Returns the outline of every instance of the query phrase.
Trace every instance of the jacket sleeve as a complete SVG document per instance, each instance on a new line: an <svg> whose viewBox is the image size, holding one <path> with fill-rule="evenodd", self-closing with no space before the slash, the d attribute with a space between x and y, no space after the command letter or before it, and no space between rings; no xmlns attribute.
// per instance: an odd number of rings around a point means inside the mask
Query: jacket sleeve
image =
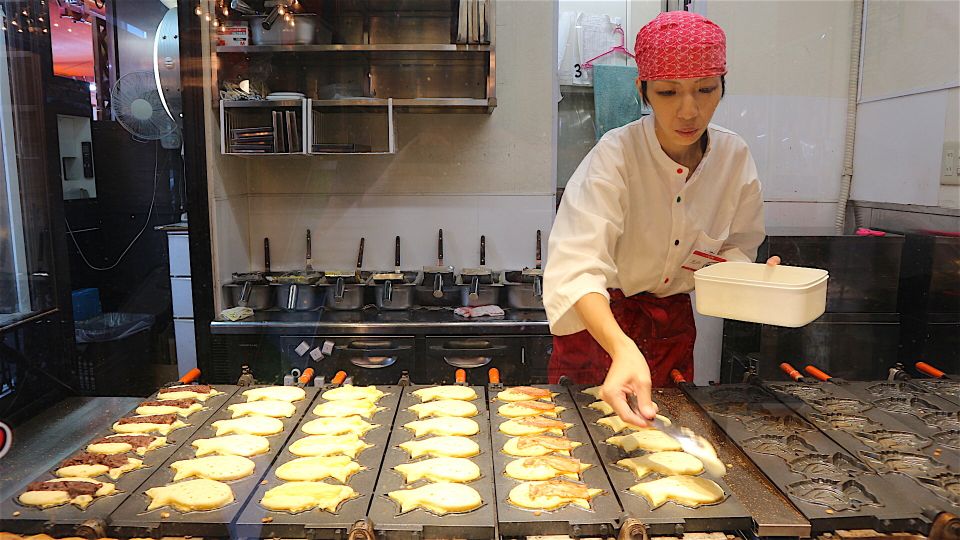
<svg viewBox="0 0 960 540"><path fill-rule="evenodd" d="M721 249L719 255L729 261L752 262L756 260L758 247L766 237L764 222L763 201L761 187L754 162L751 156L746 155L747 162L744 168L745 184L742 188L734 218L730 228L728 236Z"/></svg>
<svg viewBox="0 0 960 540"><path fill-rule="evenodd" d="M543 300L552 333L556 335L573 334L586 328L572 306L581 298L592 291L608 297L607 287L615 281L617 270L614 254L617 243L623 231L626 199L623 160L622 154L614 142L602 139L575 171L565 190L549 239L549 258L545 269Z"/></svg>

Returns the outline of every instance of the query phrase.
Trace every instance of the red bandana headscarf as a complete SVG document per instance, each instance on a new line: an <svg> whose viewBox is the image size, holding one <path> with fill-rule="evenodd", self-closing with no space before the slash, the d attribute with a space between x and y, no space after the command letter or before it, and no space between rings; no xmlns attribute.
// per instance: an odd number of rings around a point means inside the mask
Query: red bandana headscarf
<svg viewBox="0 0 960 540"><path fill-rule="evenodd" d="M637 35L634 49L638 68L638 75L641 80L671 80L719 76L726 74L726 50L725 35L722 29L714 23L701 15L685 11L673 11L661 13L641 29Z"/></svg>

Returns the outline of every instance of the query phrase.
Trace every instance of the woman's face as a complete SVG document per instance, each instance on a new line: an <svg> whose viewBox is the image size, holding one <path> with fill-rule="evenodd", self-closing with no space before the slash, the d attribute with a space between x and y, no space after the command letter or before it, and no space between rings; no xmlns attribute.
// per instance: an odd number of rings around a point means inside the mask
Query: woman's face
<svg viewBox="0 0 960 540"><path fill-rule="evenodd" d="M661 145L667 148L677 148L686 147L698 142L705 131L720 101L722 93L720 76L694 79L666 80L655 80L647 82L647 100L653 110Z"/></svg>

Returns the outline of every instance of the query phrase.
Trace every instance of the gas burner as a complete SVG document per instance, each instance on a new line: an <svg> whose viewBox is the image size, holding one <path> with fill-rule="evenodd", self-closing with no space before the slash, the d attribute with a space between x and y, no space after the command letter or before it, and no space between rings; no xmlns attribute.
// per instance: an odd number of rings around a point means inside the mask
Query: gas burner
<svg viewBox="0 0 960 540"><path fill-rule="evenodd" d="M855 415L846 415L838 413L813 413L811 416L812 420L822 428L838 430L850 432L861 431L868 431L881 426L880 424L867 417Z"/></svg>
<svg viewBox="0 0 960 540"><path fill-rule="evenodd" d="M878 451L892 450L899 451L917 451L931 445L931 440L915 433L903 432L881 429L868 432L862 432L854 433L854 435L868 446Z"/></svg>
<svg viewBox="0 0 960 540"><path fill-rule="evenodd" d="M821 413L835 413L853 415L859 414L872 408L872 405L856 399L831 397L819 399L814 399L807 402Z"/></svg>
<svg viewBox="0 0 960 540"><path fill-rule="evenodd" d="M847 510L858 510L863 506L880 506L877 498L868 492L864 486L858 482L851 480L841 482L824 479L811 479L790 484L786 486L789 494L801 500L809 503L828 507L836 512Z"/></svg>
<svg viewBox="0 0 960 540"><path fill-rule="evenodd" d="M753 432L777 434L783 436L800 431L812 431L812 426L802 419L792 415L780 416L767 415L756 417L743 419L744 425Z"/></svg>
<svg viewBox="0 0 960 540"><path fill-rule="evenodd" d="M828 396L828 393L819 387L805 384L793 384L787 383L785 384L770 384L768 386L778 392L786 394L805 401L812 399L820 399Z"/></svg>
<svg viewBox="0 0 960 540"><path fill-rule="evenodd" d="M862 464L848 455L838 452L831 456L823 454L810 454L788 461L788 465L792 471L809 478L821 478L836 481L843 481L864 473L870 473Z"/></svg>
<svg viewBox="0 0 960 540"><path fill-rule="evenodd" d="M792 435L785 438L778 435L762 435L749 438L743 441L743 447L748 450L763 454L774 455L786 459L800 455L816 453L816 449L811 445L800 435Z"/></svg>
<svg viewBox="0 0 960 540"><path fill-rule="evenodd" d="M892 397L875 400L874 403L877 407L891 413L908 414L919 416L940 410L938 407L922 399L908 396L909 397Z"/></svg>
<svg viewBox="0 0 960 540"><path fill-rule="evenodd" d="M888 450L875 452L860 452L861 457L876 465L880 466L890 472L902 473L914 477L923 476L927 477L949 472L947 466L929 456L921 454Z"/></svg>

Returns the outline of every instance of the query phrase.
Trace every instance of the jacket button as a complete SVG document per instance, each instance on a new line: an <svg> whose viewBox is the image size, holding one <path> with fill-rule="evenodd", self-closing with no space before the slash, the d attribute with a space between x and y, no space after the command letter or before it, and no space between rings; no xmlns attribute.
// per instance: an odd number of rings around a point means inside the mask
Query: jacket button
<svg viewBox="0 0 960 540"><path fill-rule="evenodd" d="M674 243L675 246L678 246L680 242L679 239L676 239Z"/></svg>
<svg viewBox="0 0 960 540"><path fill-rule="evenodd" d="M682 168L678 168L677 170L677 174L681 174L683 173L683 169Z"/></svg>
<svg viewBox="0 0 960 540"><path fill-rule="evenodd" d="M676 200L677 203L680 203L682 199L681 198L679 195Z"/></svg>
<svg viewBox="0 0 960 540"><path fill-rule="evenodd" d="M669 282L669 278L665 278L664 282L665 284Z"/></svg>

